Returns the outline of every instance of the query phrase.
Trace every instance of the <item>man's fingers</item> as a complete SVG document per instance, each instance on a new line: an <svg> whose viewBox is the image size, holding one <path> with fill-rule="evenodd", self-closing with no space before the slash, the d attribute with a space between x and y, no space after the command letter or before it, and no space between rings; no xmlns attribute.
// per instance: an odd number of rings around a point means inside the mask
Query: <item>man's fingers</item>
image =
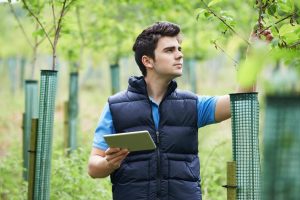
<svg viewBox="0 0 300 200"><path fill-rule="evenodd" d="M120 151L120 148L110 148L112 147L109 148L105 151L106 155L110 155Z"/></svg>
<svg viewBox="0 0 300 200"><path fill-rule="evenodd" d="M273 37L272 33L270 29L265 30L262 34L263 35L264 35L267 41L272 41Z"/></svg>
<svg viewBox="0 0 300 200"><path fill-rule="evenodd" d="M124 158L128 155L126 154L128 153L120 155L117 157L115 157L110 160L110 163L114 164L118 164L119 163L120 164L123 159L126 159Z"/></svg>
<svg viewBox="0 0 300 200"><path fill-rule="evenodd" d="M128 154L128 150L126 149L122 149L118 151L110 152L107 154L106 155L106 160L109 161L116 157L120 156L124 154L124 155Z"/></svg>
<svg viewBox="0 0 300 200"><path fill-rule="evenodd" d="M262 32L258 30L256 31L258 32L253 32L251 33L250 42L252 42L256 41L263 38L260 36L265 36L263 37L266 41L267 42L271 42L273 40L273 36L271 30L269 29L267 29Z"/></svg>
<svg viewBox="0 0 300 200"><path fill-rule="evenodd" d="M273 35L272 34L268 34L266 37L266 38L268 41L272 41L273 39Z"/></svg>
<svg viewBox="0 0 300 200"><path fill-rule="evenodd" d="M118 156L114 157L109 157L108 155L106 159L109 165L110 166L114 169L116 169L120 167L121 163L129 153L128 151L126 152L122 152L122 154Z"/></svg>

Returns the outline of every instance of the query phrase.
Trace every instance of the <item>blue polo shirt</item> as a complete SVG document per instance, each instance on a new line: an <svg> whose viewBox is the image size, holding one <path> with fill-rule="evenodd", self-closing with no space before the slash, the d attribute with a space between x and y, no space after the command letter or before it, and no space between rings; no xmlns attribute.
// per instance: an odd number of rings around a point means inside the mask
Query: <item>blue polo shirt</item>
<svg viewBox="0 0 300 200"><path fill-rule="evenodd" d="M107 134L111 134L115 133L115 129L114 129L112 117L109 107L108 103L107 102L102 113L99 120L97 127L95 131L93 143L93 147L100 149L105 151L108 147L106 143L103 138L103 135ZM198 112L198 121L197 123L199 128L209 124L215 123L215 110L217 99L219 97L203 96L198 96L197 108ZM159 105L153 101L154 100L150 98L151 102L152 112L153 117L156 128L158 128L159 120L160 119L159 112Z"/></svg>

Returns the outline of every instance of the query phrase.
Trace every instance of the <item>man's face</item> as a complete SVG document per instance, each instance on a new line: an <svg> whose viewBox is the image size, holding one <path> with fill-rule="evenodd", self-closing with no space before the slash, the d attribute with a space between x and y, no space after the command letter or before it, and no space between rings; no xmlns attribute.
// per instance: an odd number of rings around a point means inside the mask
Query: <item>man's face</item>
<svg viewBox="0 0 300 200"><path fill-rule="evenodd" d="M171 80L182 75L183 57L183 55L181 51L181 47L177 37L170 37L164 36L159 39L155 51L154 50L155 59L153 62L154 71L155 71L157 75L162 76Z"/></svg>

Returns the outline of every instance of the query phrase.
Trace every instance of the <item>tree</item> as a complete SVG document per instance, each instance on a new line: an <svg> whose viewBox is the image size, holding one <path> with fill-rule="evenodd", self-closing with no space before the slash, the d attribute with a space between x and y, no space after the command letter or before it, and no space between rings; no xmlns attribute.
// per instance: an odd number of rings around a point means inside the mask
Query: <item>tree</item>
<svg viewBox="0 0 300 200"><path fill-rule="evenodd" d="M63 20L68 11L71 9L76 0L67 0L59 1L61 0L56 1L52 0L48 3L53 16L52 24L48 30L46 26L43 22L42 14L40 9L39 2L38 0L34 1L22 0L24 8L29 12L29 15L33 17L40 27L41 30L38 34L45 35L51 47L52 53L52 70L56 69L57 46L60 36L61 31L63 24ZM60 9L58 13L57 13L56 9L58 9L57 7L61 8ZM52 34L52 29L54 30Z"/></svg>

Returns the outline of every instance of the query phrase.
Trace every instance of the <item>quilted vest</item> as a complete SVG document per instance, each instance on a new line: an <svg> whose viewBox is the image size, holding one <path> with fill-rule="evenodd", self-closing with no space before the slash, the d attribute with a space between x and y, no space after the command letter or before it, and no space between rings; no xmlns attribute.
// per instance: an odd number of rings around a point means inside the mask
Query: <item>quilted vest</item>
<svg viewBox="0 0 300 200"><path fill-rule="evenodd" d="M159 105L159 109L160 119L158 129L155 128L150 101L147 93L145 81L143 77L131 77L129 80L129 85L127 90L110 97L108 101L115 129L117 133L135 131L148 130L157 146L156 150L147 151L131 152L122 163L119 169L112 173L111 177L113 196L113 200L153 200L157 199L166 200L201 200L200 173L200 165L198 155L198 138L197 115L197 96L189 92L179 91L176 89L177 85L175 81L171 82L164 98Z"/></svg>

